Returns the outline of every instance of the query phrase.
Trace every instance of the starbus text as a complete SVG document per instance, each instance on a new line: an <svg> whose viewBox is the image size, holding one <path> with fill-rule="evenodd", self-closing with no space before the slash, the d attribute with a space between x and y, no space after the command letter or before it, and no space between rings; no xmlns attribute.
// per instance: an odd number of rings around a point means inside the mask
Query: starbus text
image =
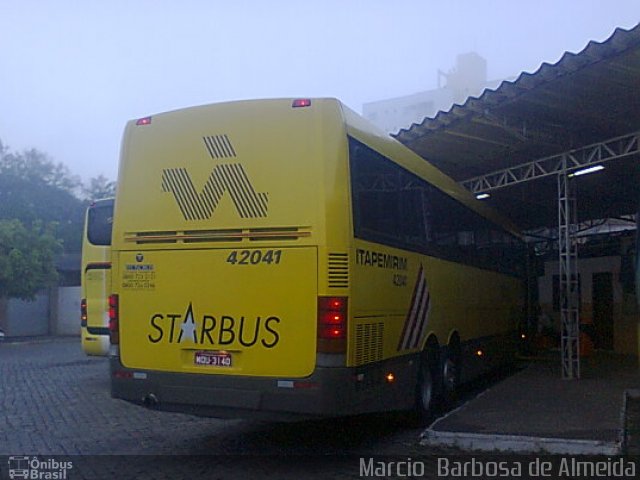
<svg viewBox="0 0 640 480"><path fill-rule="evenodd" d="M205 314L197 318L193 313L192 305L190 304L185 314L165 313L155 313L150 318L151 333L147 336L150 343L181 343L189 341L196 344L226 346L236 343L244 347L261 346L265 348L273 348L279 343L280 337L278 327L281 322L279 317L271 315L252 317L224 315L217 316Z"/></svg>

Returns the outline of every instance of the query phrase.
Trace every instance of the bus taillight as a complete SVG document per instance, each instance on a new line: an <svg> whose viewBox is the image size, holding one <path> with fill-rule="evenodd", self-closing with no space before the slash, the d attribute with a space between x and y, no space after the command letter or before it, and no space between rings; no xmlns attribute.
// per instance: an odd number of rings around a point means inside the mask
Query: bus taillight
<svg viewBox="0 0 640 480"><path fill-rule="evenodd" d="M81 317L81 327L86 327L87 325L87 299L83 298L80 303Z"/></svg>
<svg viewBox="0 0 640 480"><path fill-rule="evenodd" d="M318 297L318 310L317 351L323 353L346 353L347 318L347 297Z"/></svg>
<svg viewBox="0 0 640 480"><path fill-rule="evenodd" d="M117 294L113 294L109 296L109 325L110 343L114 345L119 344L119 298Z"/></svg>
<svg viewBox="0 0 640 480"><path fill-rule="evenodd" d="M292 105L293 108L307 107L311 106L311 99L303 98L305 99L297 99L293 100Z"/></svg>

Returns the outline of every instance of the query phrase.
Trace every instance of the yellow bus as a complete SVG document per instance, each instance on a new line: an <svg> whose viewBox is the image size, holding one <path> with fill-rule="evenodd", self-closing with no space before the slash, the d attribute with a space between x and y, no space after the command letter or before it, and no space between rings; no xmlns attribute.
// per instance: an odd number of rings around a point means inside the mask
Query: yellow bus
<svg viewBox="0 0 640 480"><path fill-rule="evenodd" d="M89 355L107 355L109 350L108 309L108 298L111 288L111 236L114 199L104 199L93 202L88 208L85 217L82 252L81 299L81 342L83 351Z"/></svg>
<svg viewBox="0 0 640 480"><path fill-rule="evenodd" d="M514 228L440 171L334 99L279 99L232 102L183 109L128 122L123 138L113 227L113 293L110 297L111 365L112 396L159 409L219 417L254 417L276 419L349 415L369 412L413 409L427 414L436 399L511 354L522 309L523 242Z"/></svg>

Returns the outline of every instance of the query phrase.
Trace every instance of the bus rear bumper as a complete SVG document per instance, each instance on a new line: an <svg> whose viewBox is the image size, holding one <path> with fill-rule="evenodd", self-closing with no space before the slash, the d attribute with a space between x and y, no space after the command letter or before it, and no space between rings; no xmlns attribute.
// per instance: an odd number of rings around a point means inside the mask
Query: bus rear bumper
<svg viewBox="0 0 640 480"><path fill-rule="evenodd" d="M192 414L201 416L223 418L253 418L275 420L289 420L350 415L380 411L407 410L413 407L417 363L413 357L401 357L365 367L317 367L313 374L303 379L263 378L223 375L193 374L137 370L125 368L117 357L110 357L112 397L159 410ZM393 382L386 377L389 373L393 373Z"/></svg>

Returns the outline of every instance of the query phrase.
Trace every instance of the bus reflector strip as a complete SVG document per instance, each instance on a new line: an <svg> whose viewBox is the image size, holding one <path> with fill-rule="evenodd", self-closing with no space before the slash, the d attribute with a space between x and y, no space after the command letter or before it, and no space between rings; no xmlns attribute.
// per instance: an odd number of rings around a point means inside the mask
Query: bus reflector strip
<svg viewBox="0 0 640 480"><path fill-rule="evenodd" d="M147 374L144 372L134 372L121 370L118 370L114 371L113 376L116 378L128 379L145 380L147 379Z"/></svg>
<svg viewBox="0 0 640 480"><path fill-rule="evenodd" d="M301 389L309 389L316 388L319 386L317 382L302 381L282 380L277 380L277 388Z"/></svg>

